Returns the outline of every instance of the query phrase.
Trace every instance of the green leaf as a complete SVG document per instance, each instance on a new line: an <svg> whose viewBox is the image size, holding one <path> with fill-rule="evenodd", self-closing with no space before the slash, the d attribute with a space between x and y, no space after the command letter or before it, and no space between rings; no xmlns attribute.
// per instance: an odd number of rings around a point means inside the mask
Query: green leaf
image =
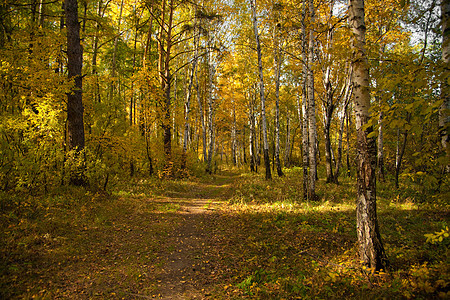
<svg viewBox="0 0 450 300"><path fill-rule="evenodd" d="M367 137L369 138L373 138L377 136L378 135L376 131L371 131L373 132L369 133Z"/></svg>

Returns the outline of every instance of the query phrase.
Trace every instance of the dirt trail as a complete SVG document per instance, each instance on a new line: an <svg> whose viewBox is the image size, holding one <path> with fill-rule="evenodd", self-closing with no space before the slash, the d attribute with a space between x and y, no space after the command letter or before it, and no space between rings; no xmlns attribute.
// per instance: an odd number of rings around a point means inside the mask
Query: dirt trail
<svg viewBox="0 0 450 300"><path fill-rule="evenodd" d="M219 217L219 207L227 197L231 187L230 183L232 178L228 176L221 176L214 184L206 185L195 185L192 190L186 193L183 198L167 198L164 200L180 206L178 211L179 219L179 226L169 235L165 249L166 253L160 253L164 262L161 275L158 279L158 289L159 297L163 299L207 299L208 293L205 289L208 282L214 274L214 266L212 265L208 256L208 248L210 244L211 232L211 225L215 219Z"/></svg>

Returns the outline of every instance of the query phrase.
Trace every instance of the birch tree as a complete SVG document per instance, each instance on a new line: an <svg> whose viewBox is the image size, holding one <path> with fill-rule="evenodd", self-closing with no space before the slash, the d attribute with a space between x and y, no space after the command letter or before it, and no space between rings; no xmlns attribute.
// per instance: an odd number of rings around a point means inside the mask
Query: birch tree
<svg viewBox="0 0 450 300"><path fill-rule="evenodd" d="M275 115L275 162L278 176L284 176L283 175L280 159L280 111L279 107L280 95L280 86L281 66L282 54L281 47L279 39L279 33L281 25L276 18L274 26L274 59L275 81L275 94L276 98Z"/></svg>
<svg viewBox="0 0 450 300"><path fill-rule="evenodd" d="M263 74L262 57L260 41L258 30L258 26L256 14L256 9L255 0L249 0L252 12L252 20L254 33L256 42L258 62L259 84L260 88L261 110L261 121L262 125L263 145L263 150L266 173L265 175L266 181L272 178L271 174L270 165L269 150L267 132L266 114L265 107L265 100L264 83Z"/></svg>
<svg viewBox="0 0 450 300"><path fill-rule="evenodd" d="M207 57L208 79L208 128L209 144L209 148L207 160L207 171L210 175L212 172L212 160L214 153L215 144L214 123L214 108L215 104L213 92L213 80L215 73L215 68L213 64L213 59L212 57L213 53L214 33L213 29L208 38L208 53Z"/></svg>
<svg viewBox="0 0 450 300"><path fill-rule="evenodd" d="M184 114L185 122L184 126L183 149L182 168L185 168L186 162L186 155L188 143L190 126L189 123L189 118L191 107L192 90L194 82L194 76L196 72L197 65L198 59L198 49L199 39L197 19L197 13L195 12L196 15L194 19L193 31L194 37L193 43L194 51L194 56L192 60L190 69L188 85L186 93L186 98L184 106L184 110L185 116Z"/></svg>
<svg viewBox="0 0 450 300"><path fill-rule="evenodd" d="M368 62L365 50L365 34L366 30L365 23L364 0L349 0L349 20L352 33L352 55L354 107L356 120L357 144L357 232L359 247L359 252L360 260L369 267L378 270L385 268L387 261L379 230L376 207L376 142L374 138L367 137L373 130L372 126L368 126L370 103L369 78L369 69Z"/></svg>
<svg viewBox="0 0 450 300"><path fill-rule="evenodd" d="M301 115L299 112L299 117L301 118L302 134L302 154L303 176L302 189L303 187L303 199L306 200L308 199L309 182L308 176L309 164L309 146L308 123L308 116L307 95L307 91L306 87L307 83L307 46L306 25L305 23L307 6L306 5L306 0L303 0L303 4L301 38L302 64L302 82L301 86L302 94Z"/></svg>
<svg viewBox="0 0 450 300"><path fill-rule="evenodd" d="M313 24L315 15L314 6L313 0L310 0L309 3L310 25L309 32L308 55L307 66L307 88L308 110L308 124L309 146L309 176L308 197L311 201L316 199L315 188L317 173L316 150L317 139L316 120L315 109L314 86L314 73L312 67L313 67L314 53L314 30L311 24Z"/></svg>

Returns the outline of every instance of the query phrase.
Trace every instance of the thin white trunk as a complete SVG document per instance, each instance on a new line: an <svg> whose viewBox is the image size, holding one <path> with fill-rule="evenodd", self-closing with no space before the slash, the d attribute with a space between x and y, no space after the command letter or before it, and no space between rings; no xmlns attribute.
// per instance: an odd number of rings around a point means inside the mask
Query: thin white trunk
<svg viewBox="0 0 450 300"><path fill-rule="evenodd" d="M262 58L260 41L259 37L257 20L256 15L256 8L254 0L249 0L251 5L252 13L252 18L254 33L256 41L258 61L258 67L260 83L260 88L261 110L261 117L263 136L263 149L265 166L266 170L266 174L265 179L271 179L270 161L269 154L269 150L267 132L266 118L265 105L265 99L264 84L263 75Z"/></svg>
<svg viewBox="0 0 450 300"><path fill-rule="evenodd" d="M335 165L335 182L338 183L338 179L342 162L343 135L346 118L348 109L348 106L351 98L352 92L351 76L352 70L353 69L349 68L349 76L346 84L345 91L343 98L344 103L342 115L342 118L340 122L340 125L338 141L337 158Z"/></svg>
<svg viewBox="0 0 450 300"><path fill-rule="evenodd" d="M232 143L231 142L232 152L232 157L233 165L237 166L237 160L236 153L237 149L236 132L236 110L234 100L233 102L233 106L232 117L233 121L231 133Z"/></svg>
<svg viewBox="0 0 450 300"><path fill-rule="evenodd" d="M189 118L191 101L192 93L192 88L194 81L194 74L196 73L196 69L198 60L198 45L197 22L197 17L194 20L194 57L192 61L189 76L189 81L187 90L186 95L186 99L184 107L185 115L184 133L183 144L183 150L185 155L187 150L189 134Z"/></svg>
<svg viewBox="0 0 450 300"><path fill-rule="evenodd" d="M312 67L313 67L314 53L314 31L311 25L309 31L308 59L308 120L309 142L309 167L310 167L308 196L311 201L316 199L315 189L316 179L317 174L316 155L316 145L317 135L316 124L315 109L314 86L314 75ZM309 3L310 23L313 25L315 16L313 0L310 0Z"/></svg>
<svg viewBox="0 0 450 300"><path fill-rule="evenodd" d="M196 83L196 87L198 106L201 126L202 128L202 142L203 162L206 162L207 158L207 150L206 127L203 108L203 100L201 96L201 93L198 80L198 75L196 71L195 73Z"/></svg>
<svg viewBox="0 0 450 300"><path fill-rule="evenodd" d="M290 167L290 151L291 147L290 130L291 130L290 125L290 116L289 109L287 109L286 116L286 131L285 148L284 159L284 163L286 167Z"/></svg>
<svg viewBox="0 0 450 300"><path fill-rule="evenodd" d="M208 42L209 53L207 57L208 73L208 124L209 140L208 163L208 168L207 170L211 175L212 171L212 160L214 153L215 136L214 133L214 108L213 85L213 80L215 73L215 69L212 62L212 57L213 53L212 48L213 40L210 39Z"/></svg>
<svg viewBox="0 0 450 300"><path fill-rule="evenodd" d="M281 66L282 56L281 47L279 39L279 24L275 24L274 29L274 49L275 47L274 56L275 82L276 86L275 90L276 94L276 105L275 110L276 108L275 125L275 162L278 176L284 176L283 175L280 159L280 109L279 111L280 86Z"/></svg>
<svg viewBox="0 0 450 300"><path fill-rule="evenodd" d="M301 114L299 111L299 116L301 120L302 134L302 157L303 177L302 181L303 193L303 199L306 200L308 199L309 182L308 176L309 164L309 146L308 123L308 116L307 93L307 89L306 91L308 73L307 70L307 44L306 27L305 20L307 11L306 4L306 0L303 0L302 25L302 64L303 62L302 71L302 81L301 85L302 93L302 97Z"/></svg>

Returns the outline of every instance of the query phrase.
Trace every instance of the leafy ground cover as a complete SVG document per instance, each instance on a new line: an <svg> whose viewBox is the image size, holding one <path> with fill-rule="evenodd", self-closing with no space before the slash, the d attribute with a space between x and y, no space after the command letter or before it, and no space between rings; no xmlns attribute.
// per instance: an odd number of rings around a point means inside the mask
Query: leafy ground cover
<svg viewBox="0 0 450 300"><path fill-rule="evenodd" d="M110 194L68 188L43 196L0 194L0 298L34 298L43 299L66 298L135 299L152 298L175 299L284 299L333 298L449 298L449 247L448 228L449 212L444 191L425 202L419 201L411 191L404 188L398 191L387 184L379 184L379 222L390 264L387 270L376 274L362 267L357 258L353 178L342 178L339 186L318 182L318 190L321 200L317 202L300 202L300 169L285 170L287 176L268 182L258 175L225 172L209 177L169 181L140 179L123 186L116 186Z"/></svg>

